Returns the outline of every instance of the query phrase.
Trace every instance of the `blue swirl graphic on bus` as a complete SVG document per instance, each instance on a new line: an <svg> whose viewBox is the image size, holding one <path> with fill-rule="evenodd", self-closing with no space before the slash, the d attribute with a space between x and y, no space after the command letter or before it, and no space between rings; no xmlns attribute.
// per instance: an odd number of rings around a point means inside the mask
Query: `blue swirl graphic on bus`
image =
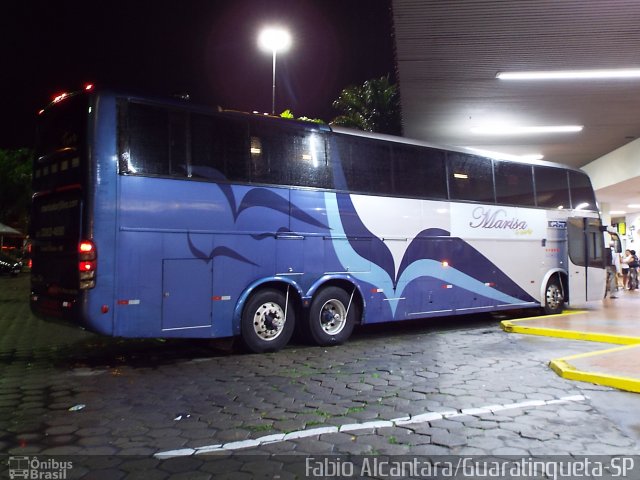
<svg viewBox="0 0 640 480"><path fill-rule="evenodd" d="M287 218L291 217L305 223L326 230L330 230L326 224L316 219L285 198L269 189L259 187L251 189L243 196L237 208L236 197L234 190L230 185L218 184L219 189L227 201L234 222L237 222L242 213L256 207L266 208L282 214ZM259 265L229 247L217 247L208 255L195 246L189 233L188 238L188 246L194 257L210 262L215 256L223 256L236 259L247 264L258 266ZM283 233L293 233L286 227L282 226L275 233L267 232L250 235L256 240L262 240L276 236Z"/></svg>
<svg viewBox="0 0 640 480"><path fill-rule="evenodd" d="M236 220L242 212L254 207L262 207L274 210L297 219L305 223L325 229L329 227L298 208L297 206L286 199L270 190L263 188L254 188L247 193L243 198L238 209L237 214L233 214Z"/></svg>
<svg viewBox="0 0 640 480"><path fill-rule="evenodd" d="M358 263L363 251L371 262L370 272L353 272L349 274L358 280L379 286L393 284L394 298L387 297L393 316L395 317L398 304L404 291L411 282L419 278L430 277L466 290L482 297L506 304L521 304L524 298L530 298L527 294L516 286L520 298L500 291L464 272L449 265L444 265L441 261L420 256L420 240L428 236L438 236L449 233L440 229L425 230L412 242L404 255L398 275L394 275L394 261L389 249L382 241L366 229L360 220L349 198L331 193L325 193L325 200L329 225L336 236L347 238L368 233L372 239L372 247L370 253L361 248L359 252L350 242L333 241L333 247L340 262L346 266ZM495 271L499 270L495 266L466 243L459 239L450 239L458 243L457 247L472 249L475 253L474 259L484 258L488 265L481 264L482 269L491 266ZM514 282L509 282L513 287Z"/></svg>
<svg viewBox="0 0 640 480"><path fill-rule="evenodd" d="M391 253L382 240L375 235L365 226L357 213L349 195L343 194L335 194L337 204L336 209L339 213L341 222L344 226L345 234L348 238L366 238L371 240L365 246L370 248L365 249L361 242L350 242L352 247L358 255L370 261L385 271L390 278L395 280L394 260ZM330 208L326 207L329 215Z"/></svg>
<svg viewBox="0 0 640 480"><path fill-rule="evenodd" d="M208 255L196 247L193 242L189 233L187 237L189 248L194 256L194 257L204 261L208 264L216 257L228 257L253 266L259 266L256 263L248 259L230 248L223 246L215 247Z"/></svg>

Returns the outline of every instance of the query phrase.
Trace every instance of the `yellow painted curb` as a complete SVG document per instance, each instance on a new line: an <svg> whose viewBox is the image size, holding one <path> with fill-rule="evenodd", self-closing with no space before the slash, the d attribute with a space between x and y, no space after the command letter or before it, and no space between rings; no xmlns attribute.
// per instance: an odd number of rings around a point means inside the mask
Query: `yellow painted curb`
<svg viewBox="0 0 640 480"><path fill-rule="evenodd" d="M577 314L588 313L590 310L568 310L558 314L541 315L529 317L521 318L513 320L506 320L503 322L511 322L516 323L535 320L538 320L542 318L554 318L567 316Z"/></svg>
<svg viewBox="0 0 640 480"><path fill-rule="evenodd" d="M512 333L525 333L519 330L527 328L527 329L545 331L550 329L545 329L541 328L521 326L520 323L534 321L542 319L550 318L554 318L583 313L588 312L585 310L576 310L574 311L569 311L558 314L529 317L513 320L505 320L500 322L502 329L507 332ZM538 334L536 333L530 333L533 334Z"/></svg>
<svg viewBox="0 0 640 480"><path fill-rule="evenodd" d="M570 356L550 361L549 366L560 376L567 379L586 382L636 393L640 393L640 379L605 374L598 372L581 371L573 366L569 361L584 358L591 357L633 348L640 344L640 337L636 337L570 330L557 329L545 327L532 327L519 324L521 323L546 318L557 317L581 313L585 313L587 311L582 310L561 313L561 314L513 320L506 320L501 322L501 326L504 331L508 332L578 340L616 344L625 346Z"/></svg>
<svg viewBox="0 0 640 480"><path fill-rule="evenodd" d="M586 382L615 388L636 393L640 393L640 379L606 374L598 372L589 372L576 369L570 362L571 360L601 355L612 352L615 352L636 347L636 345L632 345L583 354L580 354L551 361L549 365L558 375L566 379Z"/></svg>
<svg viewBox="0 0 640 480"><path fill-rule="evenodd" d="M506 320L501 322L501 328L508 333L517 333L568 339L625 345L631 345L640 343L640 337L633 337L621 335L616 335L593 332L588 332L572 330L567 330L545 327L533 327L519 324L522 322L572 315L587 312L584 310L566 312L561 314L513 320Z"/></svg>

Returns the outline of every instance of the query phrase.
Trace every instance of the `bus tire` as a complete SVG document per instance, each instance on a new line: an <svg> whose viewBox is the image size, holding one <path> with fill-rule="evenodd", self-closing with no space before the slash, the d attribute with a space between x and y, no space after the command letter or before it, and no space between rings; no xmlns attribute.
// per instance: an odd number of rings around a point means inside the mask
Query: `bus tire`
<svg viewBox="0 0 640 480"><path fill-rule="evenodd" d="M253 294L244 307L241 322L241 340L248 350L255 353L260 353L279 350L286 346L290 339L294 330L295 318L294 306L290 303L286 306L286 296L280 291L273 289L264 289Z"/></svg>
<svg viewBox="0 0 640 480"><path fill-rule="evenodd" d="M312 302L306 327L310 339L318 345L325 346L342 344L349 338L359 317L359 306L346 291L338 287L327 287L318 292Z"/></svg>
<svg viewBox="0 0 640 480"><path fill-rule="evenodd" d="M564 308L564 299L562 289L557 278L553 278L549 280L545 289L544 301L544 305L543 309L545 314L558 314L562 312Z"/></svg>

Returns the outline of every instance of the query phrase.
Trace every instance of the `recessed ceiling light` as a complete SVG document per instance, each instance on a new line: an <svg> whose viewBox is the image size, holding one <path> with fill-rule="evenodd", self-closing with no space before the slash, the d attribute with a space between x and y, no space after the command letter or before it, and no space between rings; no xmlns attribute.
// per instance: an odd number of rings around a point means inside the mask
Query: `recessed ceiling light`
<svg viewBox="0 0 640 480"><path fill-rule="evenodd" d="M575 125L538 126L518 126L492 125L488 126L475 127L471 128L471 133L482 135L530 135L550 133L573 133L583 131L583 126Z"/></svg>
<svg viewBox="0 0 640 480"><path fill-rule="evenodd" d="M609 79L640 78L640 69L597 69L595 70L576 70L554 71L531 71L509 72L498 72L495 77L502 80L555 80L578 79Z"/></svg>
<svg viewBox="0 0 640 480"><path fill-rule="evenodd" d="M622 215L626 214L626 211L617 210L613 210L609 212L609 215Z"/></svg>
<svg viewBox="0 0 640 480"><path fill-rule="evenodd" d="M630 208L634 209L639 208L640 208L640 204L628 204L627 207Z"/></svg>

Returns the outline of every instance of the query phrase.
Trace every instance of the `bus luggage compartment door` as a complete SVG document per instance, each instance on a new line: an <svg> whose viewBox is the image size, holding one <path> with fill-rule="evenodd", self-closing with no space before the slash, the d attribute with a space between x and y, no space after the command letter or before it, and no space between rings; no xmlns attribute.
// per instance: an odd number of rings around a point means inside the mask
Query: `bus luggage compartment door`
<svg viewBox="0 0 640 480"><path fill-rule="evenodd" d="M595 300L600 300L604 297L605 285L604 238L602 233L600 220L596 218L570 217L568 221L567 229L568 243L569 303L573 304Z"/></svg>
<svg viewBox="0 0 640 480"><path fill-rule="evenodd" d="M184 335L176 332L176 336L198 336L203 334L202 329L210 329L212 318L212 262L206 262L200 259L163 259L162 300L162 332L185 330Z"/></svg>

